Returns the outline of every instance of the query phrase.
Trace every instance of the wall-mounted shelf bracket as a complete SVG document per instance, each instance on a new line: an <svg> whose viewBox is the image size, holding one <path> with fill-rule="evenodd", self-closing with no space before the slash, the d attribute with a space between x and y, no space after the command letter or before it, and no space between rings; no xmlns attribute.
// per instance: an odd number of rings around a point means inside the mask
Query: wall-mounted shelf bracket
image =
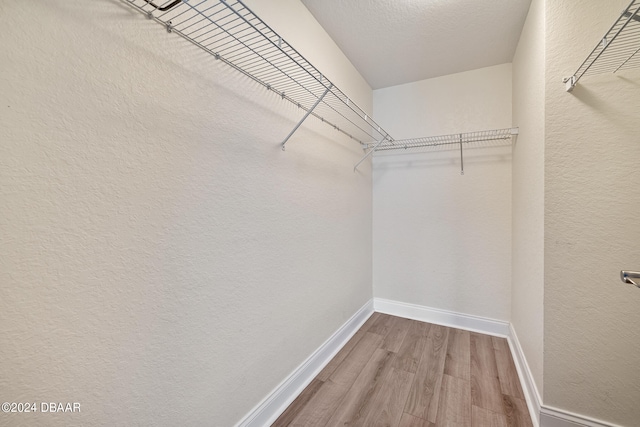
<svg viewBox="0 0 640 427"><path fill-rule="evenodd" d="M306 113L294 128L287 136L281 144L283 152L285 150L285 144L289 139L306 119L310 115L311 115L313 111L324 98L331 89L333 84L329 84L329 85L322 95L318 99L310 109Z"/></svg>
<svg viewBox="0 0 640 427"><path fill-rule="evenodd" d="M636 280L640 278L640 272L630 271L624 271L624 270L620 272L620 276L623 283L631 284L639 288L640 288L640 281ZM636 279L635 281L631 279Z"/></svg>
<svg viewBox="0 0 640 427"><path fill-rule="evenodd" d="M586 75L598 74L610 72L615 73L620 70L640 67L640 0L633 0L616 21L572 76L563 79L566 91L571 92L582 77Z"/></svg>
<svg viewBox="0 0 640 427"><path fill-rule="evenodd" d="M573 76L563 79L563 83L565 83L565 89L567 92L571 92L575 86L576 84L576 77L574 76Z"/></svg>
<svg viewBox="0 0 640 427"><path fill-rule="evenodd" d="M460 155L461 171L461 175L464 175L464 171L463 152L463 137L461 133L459 137L460 147Z"/></svg>
<svg viewBox="0 0 640 427"><path fill-rule="evenodd" d="M358 166L375 151L377 147L381 145L388 138L384 137L381 140L371 146L371 147L366 153L354 166L354 172L356 172ZM391 140L390 143L393 143L393 140ZM366 152L366 147L365 150Z"/></svg>

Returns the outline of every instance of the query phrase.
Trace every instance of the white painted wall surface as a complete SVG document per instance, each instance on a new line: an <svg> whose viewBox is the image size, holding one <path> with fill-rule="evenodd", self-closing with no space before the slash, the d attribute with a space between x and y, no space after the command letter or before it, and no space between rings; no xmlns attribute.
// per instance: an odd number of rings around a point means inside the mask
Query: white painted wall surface
<svg viewBox="0 0 640 427"><path fill-rule="evenodd" d="M513 123L520 128L520 133L513 147L512 230L512 281L511 322L526 358L527 363L539 393L543 393L544 273L544 161L545 61L545 10L543 0L533 0L519 42L513 61Z"/></svg>
<svg viewBox="0 0 640 427"><path fill-rule="evenodd" d="M67 1L29 2L9 0L0 5L5 22L0 29L0 102L0 361L0 401L80 402L80 414L0 414L1 425L57 426L78 425L230 426L237 422L371 298L372 194L370 163L364 163L355 175L351 168L363 153L357 145L314 120L294 134L283 154L278 144L301 116L299 110L118 1ZM371 107L371 91L297 0L248 1L268 17L287 16L274 26L310 59L332 70L326 73L365 107Z"/></svg>
<svg viewBox="0 0 640 427"><path fill-rule="evenodd" d="M511 146L500 146L465 150L465 176L460 176L460 155L458 150L379 152L374 157L373 185L374 293L376 297L502 320L510 319L511 241ZM511 64L496 66L374 91L374 118L396 139L511 127Z"/></svg>
<svg viewBox="0 0 640 427"><path fill-rule="evenodd" d="M547 405L624 426L637 426L640 419L640 365L638 361L640 348L640 290L619 280L619 270L640 268L640 225L637 220L640 209L640 176L636 160L640 157L640 147L638 118L640 110L640 74L639 70L583 78L571 94L564 92L563 78L571 75L629 2L625 0L586 0L578 2L546 2L546 74L545 219L545 290L544 401Z"/></svg>

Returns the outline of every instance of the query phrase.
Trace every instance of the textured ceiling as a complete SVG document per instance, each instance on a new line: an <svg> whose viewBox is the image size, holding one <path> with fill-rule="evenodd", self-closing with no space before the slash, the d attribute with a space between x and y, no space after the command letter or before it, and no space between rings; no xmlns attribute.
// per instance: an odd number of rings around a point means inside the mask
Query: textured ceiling
<svg viewBox="0 0 640 427"><path fill-rule="evenodd" d="M372 87L376 89L499 64L511 62L531 0L301 0Z"/></svg>

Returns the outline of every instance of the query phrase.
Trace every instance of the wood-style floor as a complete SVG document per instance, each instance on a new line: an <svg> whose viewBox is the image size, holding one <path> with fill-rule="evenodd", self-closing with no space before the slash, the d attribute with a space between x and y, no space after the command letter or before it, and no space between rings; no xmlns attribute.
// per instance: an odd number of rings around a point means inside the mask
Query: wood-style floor
<svg viewBox="0 0 640 427"><path fill-rule="evenodd" d="M508 345L505 339L382 314L375 313L278 419L272 426L341 426L438 427L533 427Z"/></svg>

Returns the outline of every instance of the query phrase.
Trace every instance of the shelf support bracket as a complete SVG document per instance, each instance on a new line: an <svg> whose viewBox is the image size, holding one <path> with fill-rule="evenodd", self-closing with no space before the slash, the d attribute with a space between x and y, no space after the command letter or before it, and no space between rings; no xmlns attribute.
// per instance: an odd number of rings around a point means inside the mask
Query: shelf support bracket
<svg viewBox="0 0 640 427"><path fill-rule="evenodd" d="M306 113L303 117L294 128L287 136L281 144L282 150L285 151L285 145L289 139L296 131L313 111L319 104L324 98L332 88L332 84L329 85L321 96L317 100L314 104Z"/></svg>
<svg viewBox="0 0 640 427"><path fill-rule="evenodd" d="M463 154L463 137L461 133L459 137L460 148L460 152L461 168L461 175L464 175L464 171Z"/></svg>
<svg viewBox="0 0 640 427"><path fill-rule="evenodd" d="M620 272L620 276L623 283L631 284L639 288L640 288L640 282L632 280L632 279L636 279L640 278L640 272L628 271L624 271L624 270Z"/></svg>
<svg viewBox="0 0 640 427"><path fill-rule="evenodd" d="M572 92L576 84L576 79L575 75L573 76L563 79L563 81L565 84L565 88L566 92Z"/></svg>
<svg viewBox="0 0 640 427"><path fill-rule="evenodd" d="M354 174L356 171L358 166L368 157L375 151L377 147L387 139L387 136L383 136L381 140L376 143L356 164L354 167Z"/></svg>

